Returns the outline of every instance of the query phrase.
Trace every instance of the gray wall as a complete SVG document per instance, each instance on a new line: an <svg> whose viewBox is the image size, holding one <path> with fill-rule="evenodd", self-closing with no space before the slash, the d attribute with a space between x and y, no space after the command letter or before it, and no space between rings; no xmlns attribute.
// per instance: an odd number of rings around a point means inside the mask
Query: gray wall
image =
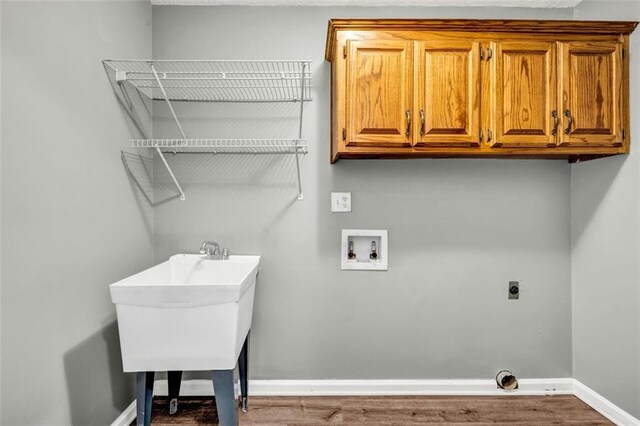
<svg viewBox="0 0 640 426"><path fill-rule="evenodd" d="M2 175L1 171L2 157L2 131L0 131L0 242L2 241L2 211L1 207L2 203ZM2 244L0 243L0 319L2 316ZM0 100L2 99L2 53L1 55L2 47L2 32L0 29ZM2 345L1 332L0 335L0 383L2 383ZM0 385L0 422L2 418L2 388ZM2 129L2 102L0 101L0 129ZM2 21L3 2L0 1L0 24Z"/></svg>
<svg viewBox="0 0 640 426"><path fill-rule="evenodd" d="M640 237L639 220L640 216L639 195L640 175L638 145L640 139L638 99L638 59L640 55L640 35L637 29L631 38L630 60L631 128L632 151L630 155L572 165L572 284L573 306L573 361L574 377L640 419ZM586 1L575 10L575 19L640 20L640 2Z"/></svg>
<svg viewBox="0 0 640 426"><path fill-rule="evenodd" d="M297 203L294 158L185 155L168 158L187 193L187 201L169 201L154 208L154 260L159 263L175 253L196 252L203 239L217 239L234 252L264 256L256 295L252 333L252 379L492 378L500 368L510 368L521 377L571 377L570 167L565 161L435 160L374 160L329 162L329 64L323 60L327 20L334 17L572 18L572 10L356 8L239 8L153 7L153 51L156 59L312 59L314 97L305 114L304 133L312 147L302 166L305 200ZM226 105L221 107L188 105L179 107L189 137L223 137L296 136L295 108L283 106ZM340 230L344 228L389 229L389 272L340 271ZM354 212L347 214L330 213L330 191L352 191ZM160 162L156 160L154 193L160 202L175 193ZM154 136L174 137L178 134L160 104L155 106ZM507 281L522 279L522 298L517 302L507 300Z"/></svg>
<svg viewBox="0 0 640 426"><path fill-rule="evenodd" d="M151 265L151 236L122 163L119 150L127 146L135 128L116 100L100 60L109 57L148 57L151 53L151 7L148 2L20 2L2 3L2 162L1 166L2 202L2 424L65 425L110 424L133 399L133 378L122 373L114 311L107 285Z"/></svg>
<svg viewBox="0 0 640 426"><path fill-rule="evenodd" d="M2 424L107 424L133 399L131 378L122 373L115 320L107 285L152 264L178 252L194 252L204 238L217 238L236 253L258 253L264 256L255 306L251 374L253 378L489 378L500 368L511 368L522 377L576 377L638 417L640 395L640 298L638 262L638 153L571 166L561 161L465 160L347 161L329 165L329 65L323 61L326 22L329 17L435 17L577 19L639 19L638 4L630 2L613 7L590 1L575 10L355 8L153 8L153 36L148 2L3 2L1 8L1 216ZM302 166L305 201L295 202L295 172L293 158L181 156L169 158L187 193L187 201L161 201L174 194L166 173L156 161L155 206L150 220L150 207L125 172L118 151L140 131L123 110L106 79L99 59L110 57L150 57L152 40L155 58L313 59L314 101L308 105L304 130L312 147ZM190 137L295 136L295 107L242 105L206 106L180 106ZM344 272L339 269L339 237L341 228L378 228L390 230L390 268L388 272ZM330 191L352 191L353 213L329 213ZM161 105L153 127L157 136L176 135ZM506 282L511 279L522 279L522 300L506 301ZM637 100L632 95L632 138L637 140ZM637 75L638 37L633 36L632 75Z"/></svg>
<svg viewBox="0 0 640 426"><path fill-rule="evenodd" d="M2 315L2 244L0 243L0 319ZM2 179L1 166L0 168L0 242L2 241L2 211L1 207L2 203ZM2 99L2 53L1 55L2 47L2 32L0 29L0 100ZM2 383L2 340L0 334L0 383ZM2 131L0 131L0 167L2 163ZM2 389L0 385L0 421L2 418ZM0 101L0 129L2 129L2 102ZM3 2L0 1L0 24L2 21Z"/></svg>

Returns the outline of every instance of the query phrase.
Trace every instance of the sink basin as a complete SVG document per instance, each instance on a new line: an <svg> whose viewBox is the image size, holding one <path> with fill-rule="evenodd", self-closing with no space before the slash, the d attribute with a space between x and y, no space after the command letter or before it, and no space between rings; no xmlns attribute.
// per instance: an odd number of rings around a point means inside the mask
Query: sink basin
<svg viewBox="0 0 640 426"><path fill-rule="evenodd" d="M210 260L198 255L179 254L173 256L167 261L111 285L110 289L112 301L116 306L124 371L220 370L233 369L251 324L256 279L259 268L260 256L232 256L227 260Z"/></svg>

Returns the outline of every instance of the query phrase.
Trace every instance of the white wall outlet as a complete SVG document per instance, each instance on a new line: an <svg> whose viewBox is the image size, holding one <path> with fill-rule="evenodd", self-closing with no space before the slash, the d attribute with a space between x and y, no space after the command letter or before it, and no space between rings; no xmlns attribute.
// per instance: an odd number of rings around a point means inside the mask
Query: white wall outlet
<svg viewBox="0 0 640 426"><path fill-rule="evenodd" d="M331 212L351 212L351 192L331 192Z"/></svg>

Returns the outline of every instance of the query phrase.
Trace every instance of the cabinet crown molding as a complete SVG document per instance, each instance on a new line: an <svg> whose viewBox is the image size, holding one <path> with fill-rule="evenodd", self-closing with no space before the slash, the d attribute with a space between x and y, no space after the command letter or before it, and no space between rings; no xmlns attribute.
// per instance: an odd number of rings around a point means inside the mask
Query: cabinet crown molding
<svg viewBox="0 0 640 426"><path fill-rule="evenodd" d="M485 20L463 19L329 19L328 26L325 55L325 59L331 62L334 58L336 31L363 31L372 30L405 31L430 31L465 32L506 33L568 34L613 35L627 35L634 31L639 22L633 21L590 21L556 20Z"/></svg>

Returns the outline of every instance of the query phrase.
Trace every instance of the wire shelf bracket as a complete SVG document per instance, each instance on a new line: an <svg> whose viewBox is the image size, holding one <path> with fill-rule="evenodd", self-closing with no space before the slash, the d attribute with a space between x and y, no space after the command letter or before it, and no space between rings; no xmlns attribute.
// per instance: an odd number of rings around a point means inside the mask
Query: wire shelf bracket
<svg viewBox="0 0 640 426"><path fill-rule="evenodd" d="M296 168L298 184L298 195L297 200L304 200L302 188L300 169L300 165L299 150L296 145L296 158ZM304 106L304 102L300 102L299 126L298 139L302 139L303 118ZM305 76L305 72L306 64L302 64L301 75L301 82L300 93L303 94L304 92Z"/></svg>
<svg viewBox="0 0 640 426"><path fill-rule="evenodd" d="M186 135L181 125L179 120L176 115L170 100L169 99L162 83L159 78L154 66L151 64L151 69L162 93L169 109L183 138L187 139ZM180 194L180 200L186 200L186 196L172 170L162 152L157 146L156 151L160 157L165 167L170 175Z"/></svg>
<svg viewBox="0 0 640 426"><path fill-rule="evenodd" d="M165 102L183 139L133 139L130 146L137 148L154 148L178 190L180 200L185 200L186 196L166 158L164 153L255 154L294 154L295 158L298 192L297 200L304 200L300 168L300 156L308 153L308 142L302 138L304 103L311 100L311 82L310 61L161 61L139 60L103 60L104 65L114 71L116 83L120 86L128 82L140 93L151 99ZM300 102L298 139L188 139L171 102Z"/></svg>

